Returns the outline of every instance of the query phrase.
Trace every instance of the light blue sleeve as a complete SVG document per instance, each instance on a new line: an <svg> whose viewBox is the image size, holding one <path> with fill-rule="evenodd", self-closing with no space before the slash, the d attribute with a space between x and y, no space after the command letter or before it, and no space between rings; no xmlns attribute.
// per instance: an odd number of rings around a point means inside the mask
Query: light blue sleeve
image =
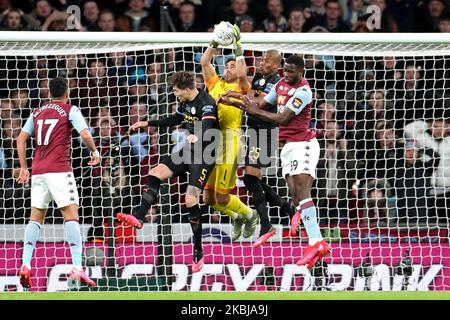
<svg viewBox="0 0 450 320"><path fill-rule="evenodd" d="M273 105L276 105L277 100L276 85L273 85L270 90L270 91L263 99L267 102Z"/></svg>
<svg viewBox="0 0 450 320"><path fill-rule="evenodd" d="M30 136L34 136L34 120L33 113L31 113L25 124L22 129L22 131L27 132Z"/></svg>
<svg viewBox="0 0 450 320"><path fill-rule="evenodd" d="M79 108L75 106L72 106L72 107L69 114L69 120L74 128L79 134L83 129L87 129L89 128Z"/></svg>
<svg viewBox="0 0 450 320"><path fill-rule="evenodd" d="M310 88L306 86L304 86L297 89L294 94L288 101L286 104L286 108L287 107L295 113L295 115L299 115L306 105L307 106L312 100L312 92Z"/></svg>

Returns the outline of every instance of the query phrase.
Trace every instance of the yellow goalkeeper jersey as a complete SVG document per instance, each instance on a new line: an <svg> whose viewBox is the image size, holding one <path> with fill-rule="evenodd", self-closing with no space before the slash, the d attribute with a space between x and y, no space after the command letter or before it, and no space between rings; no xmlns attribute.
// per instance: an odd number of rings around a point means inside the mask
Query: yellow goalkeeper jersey
<svg viewBox="0 0 450 320"><path fill-rule="evenodd" d="M242 125L242 121L243 111L235 107L219 103L218 105L219 127L220 130L229 129L240 130ZM216 101L218 97L226 92L231 91L235 91L239 92L240 90L238 83L228 83L217 75L205 82L209 93Z"/></svg>

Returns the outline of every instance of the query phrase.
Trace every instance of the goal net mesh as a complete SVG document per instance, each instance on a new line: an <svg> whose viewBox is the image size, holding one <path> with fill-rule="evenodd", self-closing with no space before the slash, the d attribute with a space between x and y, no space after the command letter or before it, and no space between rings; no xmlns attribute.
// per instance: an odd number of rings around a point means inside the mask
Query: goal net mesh
<svg viewBox="0 0 450 320"><path fill-rule="evenodd" d="M143 230L136 231L118 224L114 217L119 211L128 213L140 203L140 190L148 180L147 172L186 138L181 127L130 133L129 126L137 121L174 112L177 103L168 80L173 71L195 71L197 88L205 88L199 61L205 47L197 44L115 43L2 42L0 57L1 136L0 145L0 291L23 291L18 279L25 227L30 215L30 185L16 184L19 166L15 141L31 110L49 101L48 80L56 76L66 76L70 81L70 103L78 106L85 117L102 156L101 165L93 168L87 165L89 153L76 133L72 142L72 163L80 196L79 214L84 245L84 265L101 290L243 291L350 290L450 290L449 202L450 192L450 46L446 44L413 45L409 44L257 44L244 46L249 78L257 72L262 53L269 49L279 49L285 58L292 54L304 55L306 75L314 94L311 127L315 128L322 149L312 192L323 236L333 247L323 266L309 270L295 265L307 244L307 235L302 225L299 237L289 237L289 218L281 215L278 207L269 207L270 218L277 230L276 235L261 248L254 249L251 245L259 233L259 226L252 238L231 242L231 222L228 217L202 205L203 214L205 264L201 272L191 274L192 236L183 196L187 185L187 175L171 179L162 185L159 201L149 210ZM65 291L71 289L66 280L71 268L69 248L65 242L62 216L59 210L50 206L31 262L34 291ZM263 170L263 179L281 196L289 200L288 190L278 163ZM253 205L242 181L244 166L239 164L235 193L243 202ZM223 72L226 58L233 50L223 49L212 61L219 75ZM31 168L33 140L27 147L27 159Z"/></svg>

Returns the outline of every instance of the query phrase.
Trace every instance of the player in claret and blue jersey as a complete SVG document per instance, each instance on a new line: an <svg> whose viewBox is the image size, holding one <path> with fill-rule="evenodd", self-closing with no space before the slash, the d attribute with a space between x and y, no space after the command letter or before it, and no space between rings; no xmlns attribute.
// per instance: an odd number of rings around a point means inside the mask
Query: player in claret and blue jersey
<svg viewBox="0 0 450 320"><path fill-rule="evenodd" d="M76 280L91 286L96 286L95 282L86 275L82 268L82 242L78 218L78 211L79 199L70 159L72 132L73 127L79 133L83 141L91 152L91 158L88 164L94 166L99 163L100 157L86 123L78 107L68 104L69 92L67 79L56 77L49 82L49 90L52 101L34 110L26 122L17 140L18 153L21 167L17 182L23 184L28 182L30 177L26 160L26 141L31 137L35 138L35 148L32 162L31 179L31 211L30 220L25 230L21 268L19 272L21 284L26 290L32 288L30 264L34 249L50 202L54 200L63 215L66 239L69 244L73 267L69 278Z"/></svg>
<svg viewBox="0 0 450 320"><path fill-rule="evenodd" d="M304 60L300 56L292 55L285 60L284 69L284 76L271 90L261 103L255 103L246 96L240 106L250 114L257 116L261 119L279 124L279 141L282 148L280 155L283 175L287 181L289 190L297 209L291 220L291 235L298 235L298 227L302 219L309 238L309 245L305 250L303 256L296 263L300 266L305 265L309 268L313 267L317 261L330 252L331 247L323 240L317 220L316 207L311 198L311 189L320 153L320 148L314 132L310 127L312 92L306 79L303 78L304 70ZM265 110L271 105L277 105L277 114Z"/></svg>

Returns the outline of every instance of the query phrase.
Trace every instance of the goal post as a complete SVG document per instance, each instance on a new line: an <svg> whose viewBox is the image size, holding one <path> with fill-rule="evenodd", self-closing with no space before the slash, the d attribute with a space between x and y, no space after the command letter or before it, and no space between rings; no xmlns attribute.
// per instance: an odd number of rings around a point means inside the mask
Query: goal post
<svg viewBox="0 0 450 320"><path fill-rule="evenodd" d="M256 239L259 227L252 238L231 242L231 220L203 205L205 266L201 272L192 275L190 268L192 258L191 233L183 196L187 183L185 176L163 183L158 203L152 207L142 230L136 231L119 225L113 220L118 211L128 212L139 203L139 195L150 168L185 140L182 128L170 128L130 134L128 128L131 123L150 115L166 115L172 113L176 104L169 82L170 74L180 70L195 71L197 87L204 88L199 58L213 36L207 33L1 32L0 37L0 88L1 114L0 171L0 291L21 290L17 276L21 261L23 235L30 211L30 186L16 185L17 154L14 147L14 140L32 109L48 102L47 80L59 74L70 78L71 104L79 106L102 153L102 165L92 170L86 163L86 148L76 136L73 140L72 162L80 196L80 217L87 271L99 284L100 290L230 291L363 290L450 290L449 200L450 192L450 115L450 42L446 34L402 34L262 33L242 34L242 42L250 78L254 75L263 52L269 49L278 49L283 55L302 54L305 60L305 76L314 91L311 126L316 130L322 149L313 192L323 236L332 244L332 254L326 258L326 271L295 266L308 242L303 226L299 237L289 237L289 219L276 207L269 207L269 213L278 233L263 248L253 249L250 244ZM50 208L31 264L37 291L69 291L63 278L70 270L70 256L65 244L61 215L57 209ZM265 179L277 193L288 199L288 189L277 165L264 170ZM239 163L236 193L246 204L253 205L242 181L243 165ZM225 57L233 53L230 46L220 51L213 61L218 73L223 72ZM28 162L32 157L29 143Z"/></svg>

